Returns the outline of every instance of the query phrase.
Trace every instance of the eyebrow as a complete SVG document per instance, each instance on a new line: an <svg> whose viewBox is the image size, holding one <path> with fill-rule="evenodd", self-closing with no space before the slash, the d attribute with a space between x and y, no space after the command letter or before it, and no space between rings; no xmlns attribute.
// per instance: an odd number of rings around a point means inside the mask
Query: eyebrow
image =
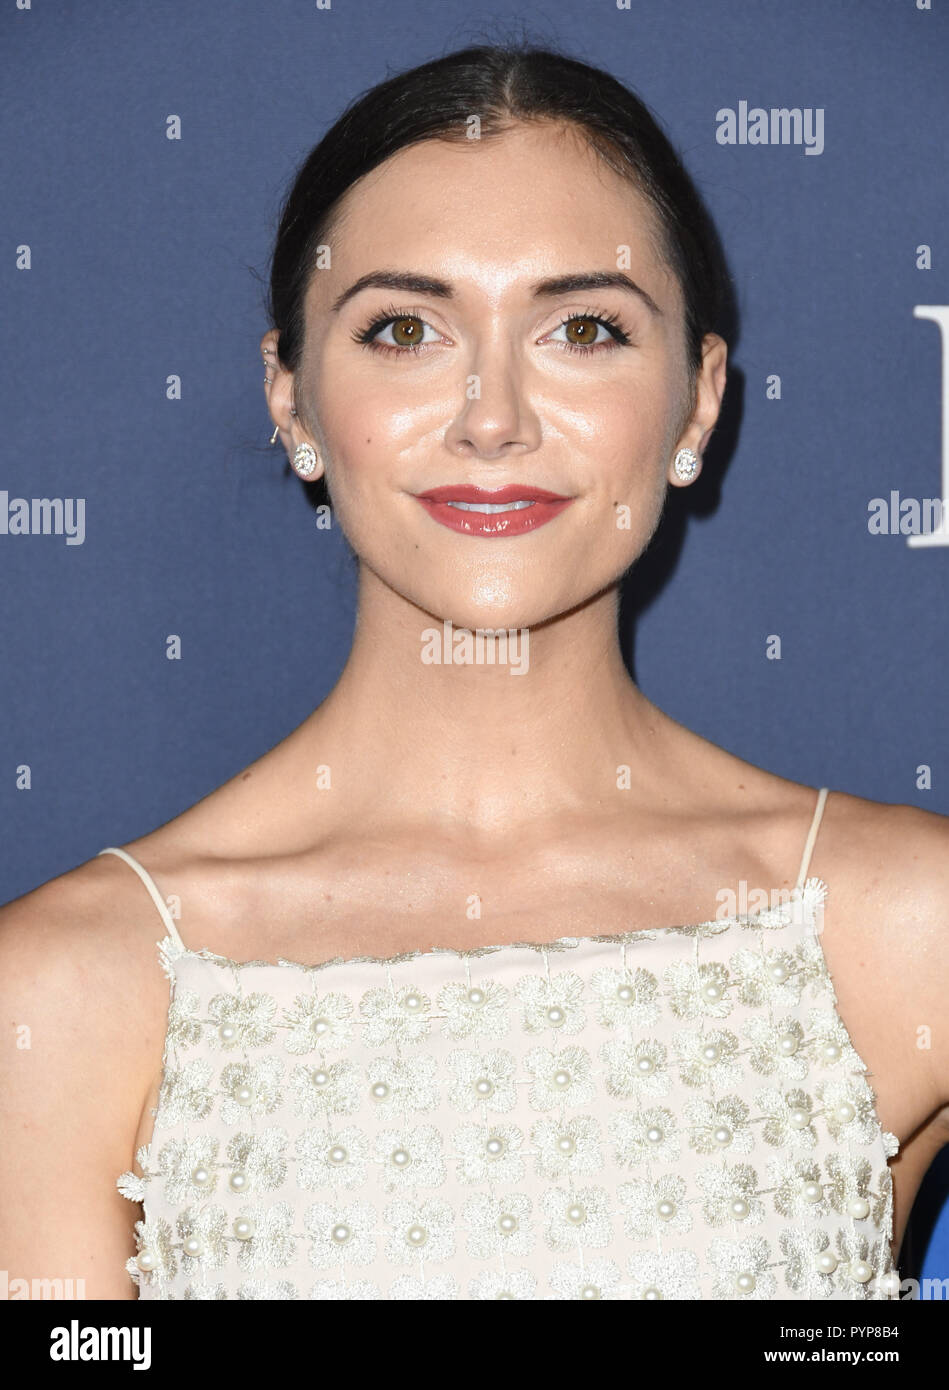
<svg viewBox="0 0 949 1390"><path fill-rule="evenodd" d="M653 315L661 317L662 311L651 296L630 277L619 271L595 271L544 278L533 283L530 288L533 298L551 298L588 290L618 288L639 297ZM444 299L454 299L454 290L449 282L435 277L400 271L379 270L365 274L339 295L331 307L333 312L337 312L354 296L367 288L374 287L426 295Z"/></svg>

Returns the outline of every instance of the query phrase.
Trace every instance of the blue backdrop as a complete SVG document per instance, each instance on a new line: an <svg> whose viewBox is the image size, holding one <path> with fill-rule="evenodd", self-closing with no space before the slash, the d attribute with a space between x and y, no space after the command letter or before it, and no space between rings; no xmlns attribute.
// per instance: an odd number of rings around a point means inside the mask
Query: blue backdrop
<svg viewBox="0 0 949 1390"><path fill-rule="evenodd" d="M281 196L300 161L352 96L394 71L515 28L615 72L645 99L682 153L715 218L734 279L737 310L725 411L699 484L629 587L624 612L631 665L643 690L673 717L744 758L797 781L949 813L948 643L949 544L914 546L899 529L900 499L949 499L949 365L943 367L940 324L913 308L948 305L949 6L942 0L715 0L549 0L542 10L464 0L230 0L225 4L6 1L0 23L3 98L0 536L2 588L2 902L175 816L283 738L331 689L346 657L354 612L353 565L339 533L322 531L270 433L262 387L263 283ZM949 1277L949 1149L942 1152L920 1193L901 1260L902 1275ZM17 534L18 499L51 499L52 532L34 507L27 534ZM886 529L871 529L872 499L886 499ZM165 659L168 634L181 636L182 660ZM768 637L781 636L781 660L766 658Z"/></svg>

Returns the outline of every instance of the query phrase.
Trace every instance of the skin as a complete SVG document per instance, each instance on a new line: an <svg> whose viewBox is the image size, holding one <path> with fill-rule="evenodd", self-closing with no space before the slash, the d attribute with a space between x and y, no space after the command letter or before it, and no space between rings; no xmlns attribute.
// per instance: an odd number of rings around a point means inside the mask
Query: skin
<svg viewBox="0 0 949 1390"><path fill-rule="evenodd" d="M272 356L267 405L288 454L304 439L318 448L338 519L359 559L359 613L351 655L334 691L287 739L187 812L127 847L181 904L180 931L186 942L240 959L302 960L603 933L703 921L717 914L721 887L791 888L815 805L816 790L756 768L670 720L628 678L617 640L617 583L655 531L678 447L706 448L725 392L727 345L709 334L690 412L680 288L659 255L649 206L571 134L533 125L472 147L428 142L400 152L348 192L331 233L332 269L315 273L307 294L305 352L294 375ZM82 1275L88 1297L135 1298L122 1263L133 1252L133 1209L112 1184L152 1132L169 990L155 962L158 916L135 874L107 855L48 882L0 911L0 1000L7 1025L30 1027L32 1046L2 1051L4 1111L11 1120L0 1143L3 1263L18 1275ZM949 820L912 807L884 805L832 791L808 871L829 884L822 941L844 1021L869 1071L882 1127L895 1133L895 1250L922 1176L949 1135L949 1046L946 1035ZM437 525L411 494L445 482L532 483L577 499L555 521L523 537L484 540ZM458 627L530 629L530 671L514 679L504 666L423 664L420 633L448 618ZM654 299L658 314L618 287L536 300L529 287L542 277L616 268L617 247L630 246L629 276ZM352 338L391 303L427 324L419 354L374 353ZM632 345L571 354L562 320L590 313L618 315ZM335 312L333 301L364 274L384 268L434 276L450 284L452 297L366 288ZM617 788L617 767L629 767L629 788ZM629 508L630 526L617 526L617 506Z"/></svg>

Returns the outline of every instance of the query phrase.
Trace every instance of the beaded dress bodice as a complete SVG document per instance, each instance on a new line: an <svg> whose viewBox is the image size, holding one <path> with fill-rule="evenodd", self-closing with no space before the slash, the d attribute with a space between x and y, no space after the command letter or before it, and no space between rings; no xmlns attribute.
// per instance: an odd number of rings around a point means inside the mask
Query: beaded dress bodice
<svg viewBox="0 0 949 1390"><path fill-rule="evenodd" d="M872 1089L841 1017L820 942L824 881L802 876L789 901L748 915L628 933L300 964L237 961L184 946L152 881L131 857L171 929L158 948L172 988L153 1136L116 1184L143 1211L128 1269L142 1299L562 1300L567 1299L877 1299L899 1296L892 1256L892 1185L887 1160L898 1152L898 1140L879 1126Z"/></svg>

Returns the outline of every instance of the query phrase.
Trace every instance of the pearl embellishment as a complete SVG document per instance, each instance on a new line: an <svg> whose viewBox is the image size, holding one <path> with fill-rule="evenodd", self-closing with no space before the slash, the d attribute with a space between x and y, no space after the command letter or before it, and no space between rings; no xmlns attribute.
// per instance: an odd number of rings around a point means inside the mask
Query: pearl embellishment
<svg viewBox="0 0 949 1390"><path fill-rule="evenodd" d="M873 1098L856 1075L855 1053L814 945L794 922L752 915L717 924L532 944L411 952L389 958L337 957L328 976L317 966L238 972L224 956L182 964L177 1012L170 1018L154 1145L135 1153L136 1169L116 1180L123 1197L148 1206L124 1266L149 1298L308 1296L317 1266L318 1288L374 1298L468 1296L507 1299L745 1299L898 1297L903 1288L884 1236L891 1209L885 1162L897 1136L879 1133ZM161 1157L162 1125L181 1137Z"/></svg>

